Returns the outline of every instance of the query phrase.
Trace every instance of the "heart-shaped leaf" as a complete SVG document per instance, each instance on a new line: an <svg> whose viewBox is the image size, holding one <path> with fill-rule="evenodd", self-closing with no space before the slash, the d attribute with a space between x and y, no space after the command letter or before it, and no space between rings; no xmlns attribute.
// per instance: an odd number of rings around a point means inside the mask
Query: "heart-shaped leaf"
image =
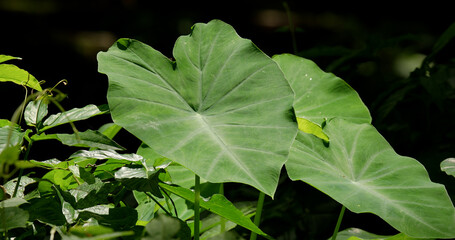
<svg viewBox="0 0 455 240"><path fill-rule="evenodd" d="M179 163L210 182L239 182L251 185L273 197L277 185L280 171L286 159L297 129L292 110L293 93L277 64L262 52L249 40L240 38L231 26L220 21L214 20L207 24L196 24L193 28L191 35L180 37L177 41L173 50L175 63L154 49L138 41L127 39L120 39L106 52L102 52L98 54L99 71L108 75L109 79L108 101L114 122L132 133L163 156Z"/></svg>
<svg viewBox="0 0 455 240"><path fill-rule="evenodd" d="M443 185L431 182L425 169L419 162L411 158L397 155L384 138L369 124L356 124L340 119L334 119L328 122L324 130L330 137L330 146L326 148L321 139L299 131L290 153L286 168L291 179L304 181L325 193L355 213L368 212L376 214L398 230L412 237L443 238L455 237L455 210L449 197Z"/></svg>

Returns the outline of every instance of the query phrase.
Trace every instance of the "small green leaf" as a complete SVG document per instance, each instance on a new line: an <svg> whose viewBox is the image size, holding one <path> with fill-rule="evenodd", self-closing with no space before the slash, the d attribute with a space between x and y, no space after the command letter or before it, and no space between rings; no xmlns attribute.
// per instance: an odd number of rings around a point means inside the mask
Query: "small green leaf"
<svg viewBox="0 0 455 240"><path fill-rule="evenodd" d="M98 131L88 130L84 132L79 132L76 134L47 134L33 135L32 140L36 141L53 139L58 140L64 144L69 146L84 147L92 147L102 149L121 150L125 150L124 148Z"/></svg>
<svg viewBox="0 0 455 240"><path fill-rule="evenodd" d="M123 128L119 126L114 123L107 123L100 127L98 131L102 133L108 137L108 138L113 139L118 132Z"/></svg>
<svg viewBox="0 0 455 240"><path fill-rule="evenodd" d="M48 113L48 105L42 100L35 100L37 101L32 101L28 103L25 109L24 114L24 118L28 126L37 126Z"/></svg>
<svg viewBox="0 0 455 240"><path fill-rule="evenodd" d="M18 228L22 228L26 227L26 223L27 223L29 216L28 212L18 207L4 207L6 208L1 207L1 201L0 203L0 232L3 232L11 229Z"/></svg>
<svg viewBox="0 0 455 240"><path fill-rule="evenodd" d="M0 55L0 63L1 63L11 60L18 59L16 60L21 60L21 58L19 57L15 57L7 55Z"/></svg>
<svg viewBox="0 0 455 240"><path fill-rule="evenodd" d="M135 190L143 192L150 192L154 195L158 197L163 197L159 189L158 184L158 180L159 172L153 172L152 174L148 173L146 169L141 167L142 168L135 168L121 167L115 174L115 179L120 180L125 187L130 190Z"/></svg>
<svg viewBox="0 0 455 240"><path fill-rule="evenodd" d="M323 132L322 127L308 120L303 118L297 117L297 121L299 130L314 135L319 138L327 142L329 141L329 137Z"/></svg>
<svg viewBox="0 0 455 240"><path fill-rule="evenodd" d="M69 157L71 160L71 158L82 157L98 159L113 159L129 161L134 162L140 162L144 160L145 159L141 156L136 154L120 154L112 150L96 150L90 151L84 150L80 150Z"/></svg>
<svg viewBox="0 0 455 240"><path fill-rule="evenodd" d="M70 122L84 120L97 115L103 114L108 112L107 105L97 106L91 104L81 108L76 108L60 113L51 115L44 121L42 131L44 131L50 128L58 126Z"/></svg>
<svg viewBox="0 0 455 240"><path fill-rule="evenodd" d="M265 233L254 224L249 217L246 216L238 209L228 200L222 195L218 194L214 194L208 201L201 201L200 206L233 222L260 235L269 236ZM189 189L184 188L177 186L173 186L161 183L159 183L159 186L189 201L194 202L194 193Z"/></svg>
<svg viewBox="0 0 455 240"><path fill-rule="evenodd" d="M9 125L5 126L0 128L0 152L1 152L7 147L13 147L21 145L26 132L22 132L19 126L14 126L12 127Z"/></svg>
<svg viewBox="0 0 455 240"><path fill-rule="evenodd" d="M26 71L14 65L10 64L0 64L0 82L12 82L19 85L24 85L34 89L38 91L42 91L42 89L37 79Z"/></svg>
<svg viewBox="0 0 455 240"><path fill-rule="evenodd" d="M441 162L440 166L442 171L446 172L446 174L451 175L455 177L455 158L448 158Z"/></svg>
<svg viewBox="0 0 455 240"><path fill-rule="evenodd" d="M25 188L26 186L35 182L37 182L35 180L31 178L26 176L22 176L21 179L18 189L17 194L16 192L16 197L20 198L24 198L24 194ZM13 179L12 179L5 184L4 187L7 193L12 196L14 192L14 190L17 184L17 179L19 178L15 178Z"/></svg>

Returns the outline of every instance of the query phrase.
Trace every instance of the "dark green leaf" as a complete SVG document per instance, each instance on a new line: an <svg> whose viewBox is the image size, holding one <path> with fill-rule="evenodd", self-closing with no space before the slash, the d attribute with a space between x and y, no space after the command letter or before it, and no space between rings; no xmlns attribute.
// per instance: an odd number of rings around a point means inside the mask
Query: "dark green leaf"
<svg viewBox="0 0 455 240"><path fill-rule="evenodd" d="M191 232L190 228L186 224L186 223L181 220L177 218L166 215L159 215L149 222L145 228L148 234L143 240L191 240Z"/></svg>

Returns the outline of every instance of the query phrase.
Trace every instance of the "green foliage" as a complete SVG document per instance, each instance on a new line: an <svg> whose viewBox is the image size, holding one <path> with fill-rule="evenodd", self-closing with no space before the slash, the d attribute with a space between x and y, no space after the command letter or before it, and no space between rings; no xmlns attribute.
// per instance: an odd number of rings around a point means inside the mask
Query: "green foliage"
<svg viewBox="0 0 455 240"><path fill-rule="evenodd" d="M0 119L0 176L3 180L0 193L0 230L3 238L54 238L57 234L62 239L194 239L243 239L242 228L266 238L273 239L250 217L261 215L262 203L255 209L254 202L230 201L224 191L224 183L246 184L274 198L283 166L291 180L306 182L356 213L368 212L377 215L401 233L390 236L377 235L353 227L340 232L335 239L427 239L455 237L455 209L443 185L431 182L425 168L414 159L398 155L371 123L371 114L358 95L346 82L332 74L324 72L312 61L289 54L268 57L250 41L239 37L231 26L216 19L206 24L195 24L190 35L178 38L174 48L174 62L149 46L134 39L119 39L109 50L98 54L99 70L109 77L108 106L89 105L64 111L58 102L62 99L51 94L57 89L42 89L37 81L7 80L40 91L27 98L12 121ZM36 142L55 140L75 151L67 152L65 159L34 160L30 150ZM108 123L96 130L77 131L74 123L103 114L111 114L114 123ZM140 147L129 151L113 140L123 127L143 142ZM435 45L433 57L454 37L452 26ZM452 175L453 158L440 163L442 170ZM422 81L429 93L437 95L439 90L433 83ZM63 124L71 125L72 132L58 132ZM49 104L54 104L62 111L51 115ZM10 56L0 55L0 62L16 59Z"/></svg>
<svg viewBox="0 0 455 240"><path fill-rule="evenodd" d="M21 58L4 55L0 55L0 82L12 82L16 84L25 86L29 87L38 91L43 91L37 79L26 71L17 67L17 66L10 64L3 63L10 60L19 59Z"/></svg>

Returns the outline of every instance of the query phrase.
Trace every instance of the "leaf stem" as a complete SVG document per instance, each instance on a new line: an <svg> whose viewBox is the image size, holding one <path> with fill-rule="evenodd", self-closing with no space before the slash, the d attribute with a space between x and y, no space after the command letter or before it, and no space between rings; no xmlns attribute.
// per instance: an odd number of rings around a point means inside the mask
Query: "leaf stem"
<svg viewBox="0 0 455 240"><path fill-rule="evenodd" d="M226 223L226 219L220 216L220 233L222 233L226 231L226 227L225 229ZM222 195L224 195L224 183L221 183L220 186L219 193Z"/></svg>
<svg viewBox="0 0 455 240"><path fill-rule="evenodd" d="M167 210L165 210L167 209L163 207L165 206L163 206L150 194L146 192L143 192L156 203L167 215L172 216L172 214Z"/></svg>
<svg viewBox="0 0 455 240"><path fill-rule="evenodd" d="M23 168L21 168L19 172L19 173L12 197L16 197L20 183L23 173ZM29 156L30 150L32 146L33 142L34 141L30 139L27 149L24 155L24 160L27 161Z"/></svg>
<svg viewBox="0 0 455 240"><path fill-rule="evenodd" d="M260 224L263 207L265 197L265 193L261 192L259 194L258 201L256 209L256 212L254 220L254 224L259 227ZM250 236L250 240L256 240L257 238L257 233L253 232L252 232Z"/></svg>
<svg viewBox="0 0 455 240"><path fill-rule="evenodd" d="M289 25L292 41L293 48L294 54L297 54L297 46L295 32L295 28L293 23L292 16L289 6L287 2L283 2L283 5L286 11L286 12L288 19Z"/></svg>
<svg viewBox="0 0 455 240"><path fill-rule="evenodd" d="M195 189L194 208L194 240L199 240L200 224L200 202L199 204L200 198L200 177L197 175L195 175Z"/></svg>
<svg viewBox="0 0 455 240"><path fill-rule="evenodd" d="M340 212L337 222L333 235L331 239L332 240L336 240L337 235L341 224L342 218L343 218L346 207L343 205Z"/></svg>

